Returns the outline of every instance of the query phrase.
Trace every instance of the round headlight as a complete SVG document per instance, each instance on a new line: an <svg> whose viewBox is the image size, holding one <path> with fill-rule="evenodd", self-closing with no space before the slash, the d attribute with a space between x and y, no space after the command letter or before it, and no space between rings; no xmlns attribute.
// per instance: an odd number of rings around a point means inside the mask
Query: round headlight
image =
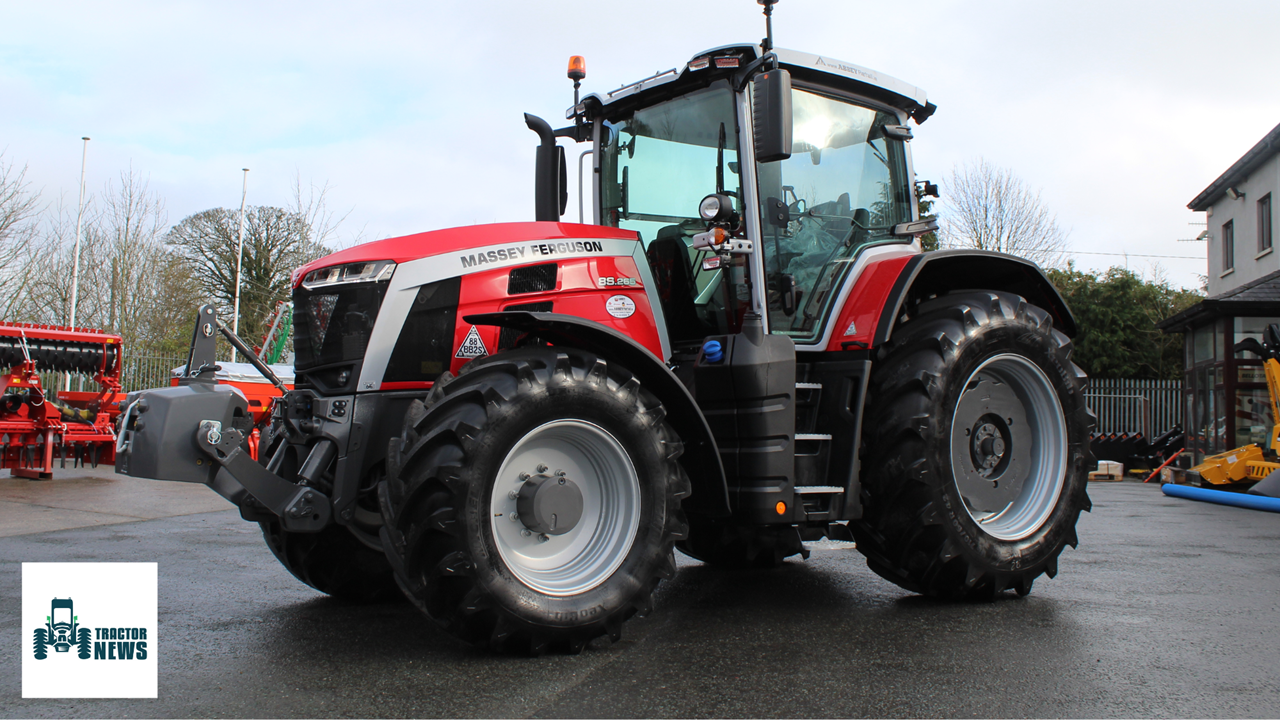
<svg viewBox="0 0 1280 720"><path fill-rule="evenodd" d="M699 208L699 213L703 220L708 221L714 221L720 214L722 207L721 201L718 195L713 194L704 198L701 202Z"/></svg>

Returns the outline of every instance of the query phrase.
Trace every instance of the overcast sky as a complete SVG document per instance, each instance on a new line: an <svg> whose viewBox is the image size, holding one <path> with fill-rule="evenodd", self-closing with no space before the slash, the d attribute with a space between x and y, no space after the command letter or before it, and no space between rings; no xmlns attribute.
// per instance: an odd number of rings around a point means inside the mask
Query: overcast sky
<svg viewBox="0 0 1280 720"><path fill-rule="evenodd" d="M606 3L475 0L460 2L24 2L1 0L0 13L0 145L5 161L23 165L45 200L75 203L83 135L89 135L88 186L94 192L132 166L165 201L171 224L202 209L239 206L242 168L249 167L249 204L287 205L295 174L305 183L330 184L330 207L348 215L340 235L373 239L465 224L532 219L534 135L520 121L526 110L561 125L573 92L564 70L570 54L587 56L586 92L601 92L684 63L701 49L759 40L765 27L754 0L656 0ZM1186 203L1280 122L1276 41L1280 2L984 2L781 0L774 13L777 45L850 61L922 87L940 110L914 134L913 151L918 177L943 181L955 164L980 157L1011 169L1036 190L1055 213L1081 268L1123 265L1150 276L1158 262L1174 285L1199 286L1205 244L1175 241L1197 235L1204 215L1187 211ZM1199 259L1148 258L1141 255L1192 256Z"/></svg>

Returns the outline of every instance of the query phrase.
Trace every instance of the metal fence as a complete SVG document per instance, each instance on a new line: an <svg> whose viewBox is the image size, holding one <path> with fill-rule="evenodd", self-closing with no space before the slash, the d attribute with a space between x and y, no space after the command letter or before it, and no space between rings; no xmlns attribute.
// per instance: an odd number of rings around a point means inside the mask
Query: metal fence
<svg viewBox="0 0 1280 720"><path fill-rule="evenodd" d="M186 363L186 356L131 356L126 354L123 360L121 377L122 391L127 392L169 385L172 369ZM42 386L49 390L62 390L65 386L67 374L57 372L40 372ZM73 372L71 379L71 389L97 392L100 387L92 381L92 376Z"/></svg>
<svg viewBox="0 0 1280 720"><path fill-rule="evenodd" d="M132 391L169 385L172 369L185 364L186 356L131 356L126 354L124 358L121 381L124 393Z"/></svg>
<svg viewBox="0 0 1280 720"><path fill-rule="evenodd" d="M1150 440L1177 425L1185 426L1183 419L1185 403L1182 380L1139 380L1108 378L1090 378L1086 398L1097 417L1097 431L1106 433L1141 432Z"/></svg>

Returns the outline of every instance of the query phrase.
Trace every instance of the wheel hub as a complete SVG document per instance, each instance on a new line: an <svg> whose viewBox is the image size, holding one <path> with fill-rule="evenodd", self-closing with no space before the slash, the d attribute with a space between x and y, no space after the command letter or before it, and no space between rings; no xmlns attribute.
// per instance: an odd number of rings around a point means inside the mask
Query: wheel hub
<svg viewBox="0 0 1280 720"><path fill-rule="evenodd" d="M1062 487L1067 457L1066 425L1060 403L1049 377L1029 359L1015 354L1000 354L987 359L971 374L959 396L952 419L951 434L951 470L967 511L986 533L1005 541L1025 537L1041 527L1052 511Z"/></svg>
<svg viewBox="0 0 1280 720"><path fill-rule="evenodd" d="M552 535L562 535L574 529L581 518L583 509L583 495L576 483L566 477L564 471L560 470L554 475L539 474L530 476L523 484L517 495L517 512L520 522L533 533Z"/></svg>
<svg viewBox="0 0 1280 720"><path fill-rule="evenodd" d="M1000 418L985 416L976 422L971 432L971 456L976 470L984 477L991 477L1004 469L1000 465L1012 454L1007 452L1010 445L1010 435L1008 427Z"/></svg>

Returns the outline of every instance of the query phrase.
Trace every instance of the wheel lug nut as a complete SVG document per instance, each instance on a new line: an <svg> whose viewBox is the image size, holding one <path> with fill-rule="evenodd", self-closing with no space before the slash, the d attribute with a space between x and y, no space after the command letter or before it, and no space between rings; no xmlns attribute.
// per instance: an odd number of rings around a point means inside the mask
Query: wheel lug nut
<svg viewBox="0 0 1280 720"><path fill-rule="evenodd" d="M547 534L543 533L544 534L539 534L538 538L539 542L546 542L550 539L549 538Z"/></svg>
<svg viewBox="0 0 1280 720"><path fill-rule="evenodd" d="M566 471L565 471L561 469L555 472L555 476L562 477L566 476Z"/></svg>
<svg viewBox="0 0 1280 720"><path fill-rule="evenodd" d="M517 513L514 512L510 513L509 518L513 523L519 521L519 516Z"/></svg>
<svg viewBox="0 0 1280 720"><path fill-rule="evenodd" d="M518 476L518 481L522 482L530 479L531 475L526 472L521 472Z"/></svg>
<svg viewBox="0 0 1280 720"><path fill-rule="evenodd" d="M539 464L536 469L538 473L544 473L548 470L548 466L547 466L543 464Z"/></svg>
<svg viewBox="0 0 1280 720"><path fill-rule="evenodd" d="M520 494L516 491L510 491L508 494L508 498L512 500L517 500Z"/></svg>
<svg viewBox="0 0 1280 720"><path fill-rule="evenodd" d="M532 535L532 532L526 528L521 530L520 533L522 537L526 537L526 538Z"/></svg>

